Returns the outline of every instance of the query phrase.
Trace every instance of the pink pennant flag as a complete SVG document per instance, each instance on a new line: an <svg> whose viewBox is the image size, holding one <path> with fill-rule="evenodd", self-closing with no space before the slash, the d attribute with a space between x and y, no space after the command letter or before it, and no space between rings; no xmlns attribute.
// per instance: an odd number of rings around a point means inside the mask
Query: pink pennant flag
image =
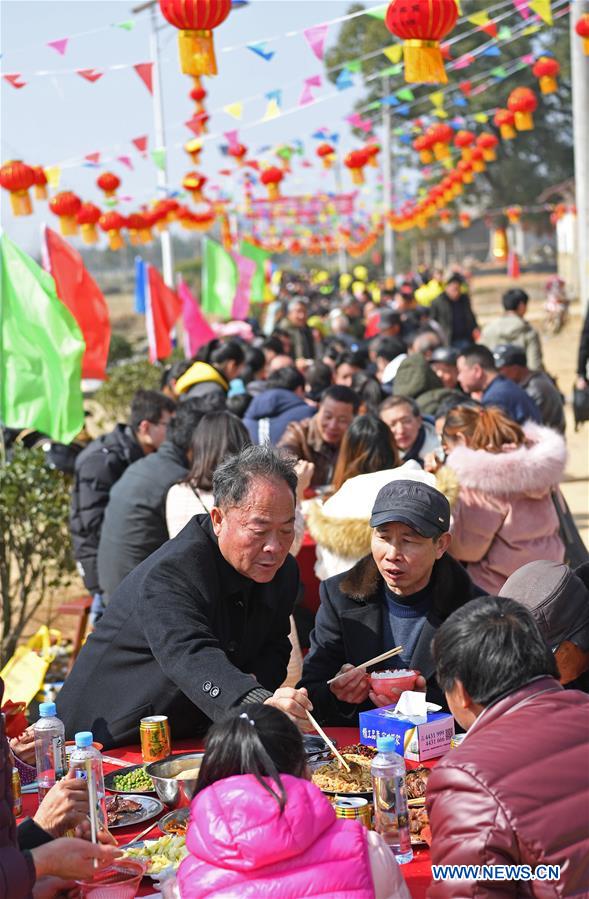
<svg viewBox="0 0 589 899"><path fill-rule="evenodd" d="M315 98L311 89L317 87L321 86L321 75L315 75L304 79L304 85L299 101L299 106L305 105L314 101Z"/></svg>
<svg viewBox="0 0 589 899"><path fill-rule="evenodd" d="M62 56L65 54L69 38L64 38L62 39L56 40L48 42L47 46L52 48Z"/></svg>
<svg viewBox="0 0 589 899"><path fill-rule="evenodd" d="M100 79L104 73L97 71L93 69L86 69L82 70L77 70L77 72L81 77L90 82L93 83Z"/></svg>
<svg viewBox="0 0 589 899"><path fill-rule="evenodd" d="M253 277L257 267L255 261L249 258L236 253L230 253L237 267L238 277L238 281L232 305L231 316L232 320L238 320L242 321L246 319L249 311L251 296L251 286Z"/></svg>
<svg viewBox="0 0 589 899"><path fill-rule="evenodd" d="M7 74L2 77L15 88L19 89L26 86L26 82L21 80L22 76L19 74Z"/></svg>
<svg viewBox="0 0 589 899"><path fill-rule="evenodd" d="M230 131L224 132L224 136L225 136L228 142L229 147L231 148L235 147L239 145L238 130L234 130Z"/></svg>
<svg viewBox="0 0 589 899"><path fill-rule="evenodd" d="M526 20L530 17L529 4L529 0L513 0L513 4L518 13Z"/></svg>
<svg viewBox="0 0 589 899"><path fill-rule="evenodd" d="M320 24L309 28L303 32L305 38L311 50L317 58L318 60L322 61L324 56L325 44L329 26L328 24Z"/></svg>
<svg viewBox="0 0 589 899"><path fill-rule="evenodd" d="M373 125L371 121L366 119L362 119L358 126L362 131L367 134L373 131Z"/></svg>
<svg viewBox="0 0 589 899"><path fill-rule="evenodd" d="M535 54L531 53L531 54L522 55L521 58L521 62L525 64L526 65L530 65L534 64L536 58Z"/></svg>
<svg viewBox="0 0 589 899"><path fill-rule="evenodd" d="M125 155L117 157L117 160L130 169L133 170L134 168L131 158L128 156Z"/></svg>
<svg viewBox="0 0 589 899"><path fill-rule="evenodd" d="M96 165L99 164L101 153L99 152L95 152L90 154L85 155L84 159L91 163Z"/></svg>
<svg viewBox="0 0 589 899"><path fill-rule="evenodd" d="M182 314L185 344L185 354L187 358L192 357L200 347L207 343L216 336L203 314L196 300L183 280L179 280L177 292L182 304Z"/></svg>
<svg viewBox="0 0 589 899"><path fill-rule="evenodd" d="M361 115L358 113L354 113L347 116L346 119L352 127L360 127L360 124L362 121Z"/></svg>
<svg viewBox="0 0 589 899"><path fill-rule="evenodd" d="M467 53L455 60L453 64L453 69L458 70L466 68L470 65L475 61L475 57L471 54Z"/></svg>
<svg viewBox="0 0 589 899"><path fill-rule="evenodd" d="M140 153L145 154L147 150L148 138L147 136L143 136L135 138L131 141L132 143Z"/></svg>
<svg viewBox="0 0 589 899"><path fill-rule="evenodd" d="M150 93L153 94L153 85L152 81L153 67L153 63L145 63L137 64L133 66L134 69L145 85Z"/></svg>

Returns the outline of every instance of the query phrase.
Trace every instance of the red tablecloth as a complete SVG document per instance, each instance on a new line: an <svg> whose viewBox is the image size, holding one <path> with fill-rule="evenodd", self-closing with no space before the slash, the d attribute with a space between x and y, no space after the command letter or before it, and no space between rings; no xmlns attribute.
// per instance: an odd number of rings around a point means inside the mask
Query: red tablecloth
<svg viewBox="0 0 589 899"><path fill-rule="evenodd" d="M416 849L412 862L401 867L413 899L424 899L427 887L431 878L431 866L429 849ZM357 728L326 728L328 734L334 738L340 746L357 742L360 737ZM125 761L129 764L140 764L142 760L139 745L111 750L107 754ZM120 845L132 842L136 836L144 830L148 823L145 823L114 831ZM30 816L34 815L38 802L37 794L24 794L23 799L23 813ZM195 740L175 741L173 754L202 748L202 744ZM153 893L152 883L145 878L138 895L141 896ZM157 819L154 819L153 832L148 833L144 839L155 839L161 835L157 827ZM104 767L105 773L119 769L105 762ZM415 763L407 762L407 767L415 767Z"/></svg>
<svg viewBox="0 0 589 899"><path fill-rule="evenodd" d="M301 581L304 587L303 606L315 615L319 607L319 589L320 583L315 574L314 569L316 558L316 544L312 537L306 531L302 543L296 558L299 566Z"/></svg>

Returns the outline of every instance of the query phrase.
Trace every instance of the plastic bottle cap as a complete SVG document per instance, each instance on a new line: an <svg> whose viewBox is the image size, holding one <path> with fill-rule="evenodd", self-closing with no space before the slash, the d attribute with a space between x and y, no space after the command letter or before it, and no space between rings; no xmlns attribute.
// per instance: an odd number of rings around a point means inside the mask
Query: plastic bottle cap
<svg viewBox="0 0 589 899"><path fill-rule="evenodd" d="M39 704L39 714L41 718L48 717L52 717L56 715L56 704L53 702L44 702Z"/></svg>
<svg viewBox="0 0 589 899"><path fill-rule="evenodd" d="M75 742L76 748L86 748L92 745L93 741L93 734L90 732L79 732L75 734Z"/></svg>
<svg viewBox="0 0 589 899"><path fill-rule="evenodd" d="M397 752L397 745L396 740L394 736L383 736L377 738L377 748L378 752Z"/></svg>

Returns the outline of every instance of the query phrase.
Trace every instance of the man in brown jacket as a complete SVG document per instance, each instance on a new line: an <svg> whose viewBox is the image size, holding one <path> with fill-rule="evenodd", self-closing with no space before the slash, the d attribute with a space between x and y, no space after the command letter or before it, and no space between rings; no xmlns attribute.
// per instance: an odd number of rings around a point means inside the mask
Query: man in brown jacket
<svg viewBox="0 0 589 899"><path fill-rule="evenodd" d="M530 613L518 603L508 598L488 597L471 601L452 614L439 628L432 642L438 682L445 693L450 710L467 733L459 747L447 753L430 774L426 797L432 835L433 880L428 891L428 899L503 899L507 897L585 897L589 895L589 767L586 754L589 743L589 697L577 690L564 690L559 683L555 660Z"/></svg>
<svg viewBox="0 0 589 899"><path fill-rule="evenodd" d="M311 483L312 487L323 486L330 483L337 460L341 443L359 407L359 396L347 386L336 385L327 389L323 394L317 414L305 420L289 423L277 446L286 450L298 459L313 463L315 467Z"/></svg>

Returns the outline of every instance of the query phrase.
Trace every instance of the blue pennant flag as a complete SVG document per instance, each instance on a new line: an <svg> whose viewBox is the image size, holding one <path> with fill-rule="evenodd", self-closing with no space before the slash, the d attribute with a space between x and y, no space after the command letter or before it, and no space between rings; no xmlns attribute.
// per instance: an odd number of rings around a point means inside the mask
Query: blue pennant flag
<svg viewBox="0 0 589 899"><path fill-rule="evenodd" d="M265 98L269 101L274 100L279 107L282 102L282 89L276 89L271 91L270 91L265 94Z"/></svg>
<svg viewBox="0 0 589 899"><path fill-rule="evenodd" d="M463 96L459 94L454 97L452 102L456 106L460 107L464 107L468 106L468 99Z"/></svg>
<svg viewBox="0 0 589 899"><path fill-rule="evenodd" d="M247 48L266 61L270 61L275 55L275 51L271 51L267 50L267 42L259 42L261 43L249 44L248 43Z"/></svg>
<svg viewBox="0 0 589 899"><path fill-rule="evenodd" d="M134 311L139 314L145 314L146 310L147 271L146 265L141 257L137 256L135 259L135 300Z"/></svg>
<svg viewBox="0 0 589 899"><path fill-rule="evenodd" d="M399 101L394 94L381 98L381 103L386 105L393 106L399 106Z"/></svg>
<svg viewBox="0 0 589 899"><path fill-rule="evenodd" d="M501 55L501 51L497 45L491 45L485 49L481 54L482 56L493 57L497 57Z"/></svg>
<svg viewBox="0 0 589 899"><path fill-rule="evenodd" d="M410 111L410 108L408 104L403 104L396 107L396 112L399 114L404 116L409 115Z"/></svg>
<svg viewBox="0 0 589 899"><path fill-rule="evenodd" d="M339 91L349 88L354 86L355 82L352 73L349 69L343 68L339 74L336 80L336 86Z"/></svg>

